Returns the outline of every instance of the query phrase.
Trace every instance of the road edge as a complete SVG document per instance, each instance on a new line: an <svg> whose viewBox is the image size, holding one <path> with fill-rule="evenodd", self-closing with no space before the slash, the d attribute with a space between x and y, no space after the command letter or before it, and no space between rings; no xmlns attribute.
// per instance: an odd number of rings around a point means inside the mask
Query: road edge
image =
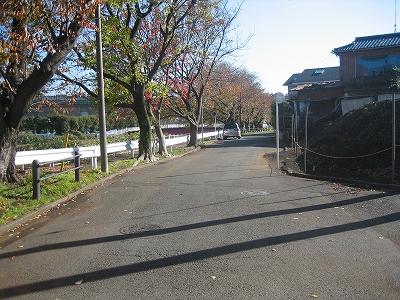
<svg viewBox="0 0 400 300"><path fill-rule="evenodd" d="M162 162L163 163L176 159L180 158L198 151L202 149L201 147L197 147L192 149L185 153L174 156L164 158L153 162L149 162L144 164L140 164L140 161L136 161L133 166L123 169L114 174L107 176L76 191L53 202L45 205L21 217L6 224L0 225L0 237L17 229L23 227L27 223L31 221L36 217L53 209L58 206L68 202L72 200L82 193L85 193L95 188L100 185L109 184L113 179L131 171L135 170L139 170L148 167L156 165Z"/></svg>
<svg viewBox="0 0 400 300"><path fill-rule="evenodd" d="M319 180L330 182L335 182L351 184L358 186L366 187L368 188L372 188L383 191L393 191L397 192L400 191L400 185L392 184L387 184L360 180L350 179L339 177L335 177L319 175L314 175L295 172L295 171L288 169L281 168L281 171L287 175L295 177Z"/></svg>

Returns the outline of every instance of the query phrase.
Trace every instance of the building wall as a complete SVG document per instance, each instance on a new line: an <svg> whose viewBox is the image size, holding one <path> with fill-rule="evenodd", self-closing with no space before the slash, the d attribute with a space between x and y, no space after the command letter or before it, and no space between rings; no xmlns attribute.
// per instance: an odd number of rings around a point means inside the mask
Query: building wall
<svg viewBox="0 0 400 300"><path fill-rule="evenodd" d="M382 94L375 96L365 97L346 99L347 98L341 99L341 103L342 115L343 115L351 111L359 109L368 104L374 102L379 101L377 102L384 101L392 101L393 94Z"/></svg>
<svg viewBox="0 0 400 300"><path fill-rule="evenodd" d="M388 49L371 50L355 52L340 54L340 70L341 80L345 83L350 82L359 77L359 72L357 69L357 63L360 58L371 57L377 56L376 57L394 54L400 55L400 48L386 48Z"/></svg>

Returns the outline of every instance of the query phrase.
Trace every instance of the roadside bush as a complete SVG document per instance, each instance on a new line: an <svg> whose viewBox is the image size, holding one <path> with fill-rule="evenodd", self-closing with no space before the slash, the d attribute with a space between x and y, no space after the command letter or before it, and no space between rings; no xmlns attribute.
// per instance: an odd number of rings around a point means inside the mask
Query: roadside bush
<svg viewBox="0 0 400 300"><path fill-rule="evenodd" d="M18 137L17 146L17 151L37 150L50 149L63 148L64 142L62 136L48 137L25 132L21 132Z"/></svg>
<svg viewBox="0 0 400 300"><path fill-rule="evenodd" d="M32 116L24 118L21 125L21 131L30 131L34 133L39 133L56 132L57 135L61 135L69 131L79 131L85 133L98 131L98 118L95 116L75 116L53 115L55 116L45 117Z"/></svg>
<svg viewBox="0 0 400 300"><path fill-rule="evenodd" d="M71 130L69 133L70 135L70 139L72 138L81 139L82 139L82 140L87 138L85 134L79 131L75 130Z"/></svg>
<svg viewBox="0 0 400 300"><path fill-rule="evenodd" d="M56 115L57 116L54 116L50 117L50 121L54 130L55 131L57 135L61 135L64 133L69 131L70 127L70 123L68 119L68 117Z"/></svg>
<svg viewBox="0 0 400 300"><path fill-rule="evenodd" d="M342 176L349 177L359 177L374 176L374 174L382 174L382 170L389 168L390 174L391 158L392 134L392 103L387 101L368 104L360 109L352 111L341 117L336 121L330 123L317 134L310 134L309 139L309 148L314 151L326 155L338 157L350 157L364 155L374 153L386 149L390 150L376 155L363 158L345 159L335 159L324 157L308 152L307 157L307 167L309 171L314 170L317 174ZM396 116L397 122L396 127L400 129L400 104L396 103ZM303 168L303 155L298 158L299 163ZM396 141L400 141L400 130L397 130ZM400 167L400 160L397 160L397 171ZM310 132L314 132L311 128Z"/></svg>

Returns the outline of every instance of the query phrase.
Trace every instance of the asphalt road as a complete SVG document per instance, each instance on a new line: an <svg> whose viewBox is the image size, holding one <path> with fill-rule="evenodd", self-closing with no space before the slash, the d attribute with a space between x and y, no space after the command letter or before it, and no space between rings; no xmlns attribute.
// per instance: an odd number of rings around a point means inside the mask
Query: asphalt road
<svg viewBox="0 0 400 300"><path fill-rule="evenodd" d="M264 154L273 150L273 137L252 136L237 140L220 141L216 144L187 156L129 172L59 208L50 215L29 225L26 230L0 250L0 298L13 297L24 299L395 299L400 300L400 197L395 194L353 189L329 183L285 176L270 169Z"/></svg>

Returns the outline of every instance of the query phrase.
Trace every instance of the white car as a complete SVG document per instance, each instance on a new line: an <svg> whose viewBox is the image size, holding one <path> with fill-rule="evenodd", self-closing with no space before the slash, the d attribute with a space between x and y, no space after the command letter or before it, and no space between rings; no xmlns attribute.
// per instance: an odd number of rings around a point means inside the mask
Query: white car
<svg viewBox="0 0 400 300"><path fill-rule="evenodd" d="M239 139L241 138L241 132L239 127L237 123L232 123L228 124L225 124L223 131L223 139L225 140L229 137L235 137Z"/></svg>

